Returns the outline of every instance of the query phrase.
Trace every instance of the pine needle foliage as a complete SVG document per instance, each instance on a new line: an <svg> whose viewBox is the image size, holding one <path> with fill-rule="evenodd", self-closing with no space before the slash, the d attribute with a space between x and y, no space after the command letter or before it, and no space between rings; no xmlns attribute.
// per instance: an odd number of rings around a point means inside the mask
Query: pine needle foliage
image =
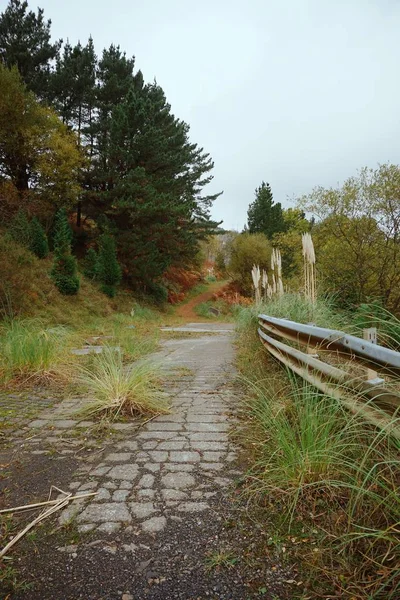
<svg viewBox="0 0 400 600"><path fill-rule="evenodd" d="M62 295L73 295L77 293L80 286L80 282L77 273L77 263L75 258L71 253L71 244L72 234L65 211L61 208L56 216L54 236L54 262L51 274L52 279Z"/></svg>
<svg viewBox="0 0 400 600"><path fill-rule="evenodd" d="M86 277L93 280L97 278L98 272L98 255L94 248L89 248L86 254L84 265L84 273Z"/></svg>
<svg viewBox="0 0 400 600"><path fill-rule="evenodd" d="M39 258L45 258L48 256L49 250L48 242L46 234L41 224L37 218L34 216L30 224L30 240L29 249Z"/></svg>
<svg viewBox="0 0 400 600"><path fill-rule="evenodd" d="M100 245L97 262L96 269L97 276L102 285L102 291L110 297L114 297L116 293L116 288L121 280L121 268L117 259L116 248L114 238L108 234L103 234L100 240Z"/></svg>

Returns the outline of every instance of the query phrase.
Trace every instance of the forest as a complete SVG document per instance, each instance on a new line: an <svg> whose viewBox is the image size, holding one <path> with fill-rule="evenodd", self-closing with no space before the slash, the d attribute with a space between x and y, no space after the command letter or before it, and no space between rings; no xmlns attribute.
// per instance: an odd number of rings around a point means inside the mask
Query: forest
<svg viewBox="0 0 400 600"><path fill-rule="evenodd" d="M43 10L31 11L26 1L11 0L0 17L0 217L2 225L16 242L28 246L41 258L46 257L49 249L56 255L51 277L62 294L76 294L80 288L75 257L84 263L87 275L99 279L106 293L113 295L122 277L125 286L164 302L168 297L168 271L175 268L190 269L198 261L199 241L217 230L218 224L211 219L209 209L219 194L207 195L205 188L212 179L213 162L210 155L189 138L189 125L174 115L163 91L156 81L146 82L133 57L128 57L116 43L105 49L97 57L92 38L75 46L51 39L51 21L46 19ZM66 236L71 238L60 244L60 237Z"/></svg>

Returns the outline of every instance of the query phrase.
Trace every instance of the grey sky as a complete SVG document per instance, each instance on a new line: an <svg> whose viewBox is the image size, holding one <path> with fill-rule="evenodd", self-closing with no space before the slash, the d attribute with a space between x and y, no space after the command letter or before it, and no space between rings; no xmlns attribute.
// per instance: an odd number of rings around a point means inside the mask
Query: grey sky
<svg viewBox="0 0 400 600"><path fill-rule="evenodd" d="M275 200L289 206L288 198L308 192L316 185L335 185L364 165L375 167L378 162L400 162L399 82L398 71L400 60L400 2L395 0L224 0L45 0L29 0L30 7L43 6L47 18L51 18L53 37L85 42L92 33L97 53L114 41L129 55L136 55L136 67L142 69L146 81L155 78L164 90L175 114L190 124L192 140L203 146L215 160L214 181L209 191L225 190L212 211L214 218L223 219L226 228L242 228L246 220L247 209L261 180L270 182Z"/></svg>

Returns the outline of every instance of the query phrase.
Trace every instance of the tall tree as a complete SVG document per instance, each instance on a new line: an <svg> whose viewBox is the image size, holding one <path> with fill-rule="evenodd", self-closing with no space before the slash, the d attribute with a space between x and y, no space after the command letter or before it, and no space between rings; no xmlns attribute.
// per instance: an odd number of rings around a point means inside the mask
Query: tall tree
<svg viewBox="0 0 400 600"><path fill-rule="evenodd" d="M202 197L202 188L213 178L210 174L213 164L210 157L188 139L188 125L173 116L162 89L155 83L146 86L132 85L125 102L116 107L113 113L107 159L107 188L102 196L102 210L119 230L118 239L122 248L121 258L125 263L131 279L147 284L163 274L167 268L179 258L181 263L191 259L197 251L197 241L202 234L216 225L210 221L208 210L212 202L219 194Z"/></svg>
<svg viewBox="0 0 400 600"><path fill-rule="evenodd" d="M8 68L16 66L28 88L42 98L47 97L51 61L55 60L61 47L62 39L52 44L50 31L51 21L45 21L43 9L38 8L37 15L32 11L28 11L28 1L10 0L8 5L0 17L0 61Z"/></svg>
<svg viewBox="0 0 400 600"><path fill-rule="evenodd" d="M32 92L27 91L16 68L8 69L0 65L0 179L11 180L22 196L32 192L43 201L58 206L66 206L75 201L80 189L78 183L78 171L82 164L82 158L73 135L69 132L52 110L41 105Z"/></svg>
<svg viewBox="0 0 400 600"><path fill-rule="evenodd" d="M260 187L255 190L255 199L250 205L248 211L248 229L249 233L264 233L271 240L273 235L279 232L285 231L286 228L281 204L274 202L270 184L263 181Z"/></svg>

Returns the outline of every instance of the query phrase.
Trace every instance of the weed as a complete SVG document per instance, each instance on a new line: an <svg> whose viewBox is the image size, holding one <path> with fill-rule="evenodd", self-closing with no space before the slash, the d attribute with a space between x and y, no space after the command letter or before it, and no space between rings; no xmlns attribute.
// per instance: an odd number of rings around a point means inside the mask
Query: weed
<svg viewBox="0 0 400 600"><path fill-rule="evenodd" d="M220 551L208 555L205 562L206 570L210 571L214 569L229 568L233 568L238 561L238 559L232 552L226 551Z"/></svg>
<svg viewBox="0 0 400 600"><path fill-rule="evenodd" d="M83 410L87 414L99 414L104 413L114 418L122 414L132 415L137 414L154 414L168 412L166 399L158 384L158 379L155 367L147 363L136 364L129 367L124 366L121 353L112 349L105 347L103 353L94 357L89 365L78 367L78 381L88 392L90 399Z"/></svg>

